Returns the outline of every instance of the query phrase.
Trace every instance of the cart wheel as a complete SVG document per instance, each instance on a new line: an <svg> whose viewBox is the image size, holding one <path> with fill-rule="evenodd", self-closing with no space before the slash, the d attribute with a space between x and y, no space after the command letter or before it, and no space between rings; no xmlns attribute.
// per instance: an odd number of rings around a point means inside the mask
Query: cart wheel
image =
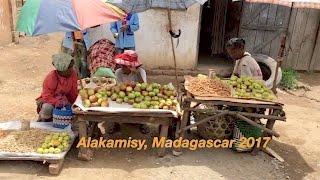
<svg viewBox="0 0 320 180"><path fill-rule="evenodd" d="M49 173L53 175L58 175L60 173L63 166L63 160L60 161L56 163L50 163L49 166Z"/></svg>

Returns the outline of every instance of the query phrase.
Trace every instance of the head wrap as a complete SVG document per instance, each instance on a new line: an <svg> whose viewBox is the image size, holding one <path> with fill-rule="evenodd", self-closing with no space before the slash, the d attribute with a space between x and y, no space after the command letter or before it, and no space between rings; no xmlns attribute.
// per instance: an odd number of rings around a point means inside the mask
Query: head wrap
<svg viewBox="0 0 320 180"><path fill-rule="evenodd" d="M60 71L64 71L68 70L68 68L73 58L71 55L64 53L58 53L60 54L56 54L52 56L52 62L54 66L56 69L56 70Z"/></svg>
<svg viewBox="0 0 320 180"><path fill-rule="evenodd" d="M120 65L130 66L137 67L141 66L143 64L138 60L138 56L136 52L132 50L125 50L127 51L123 51L125 52L121 54L115 56L115 62Z"/></svg>

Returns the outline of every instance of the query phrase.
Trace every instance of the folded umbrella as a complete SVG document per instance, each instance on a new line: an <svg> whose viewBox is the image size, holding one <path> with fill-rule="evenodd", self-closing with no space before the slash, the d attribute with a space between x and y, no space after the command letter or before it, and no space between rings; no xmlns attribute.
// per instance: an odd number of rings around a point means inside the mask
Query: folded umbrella
<svg viewBox="0 0 320 180"><path fill-rule="evenodd" d="M34 36L44 34L61 31L64 32L80 31L98 25L116 21L124 18L126 13L119 8L111 4L104 2L101 0L28 0L24 5L21 10L18 20L17 27L17 31L27 33L25 34Z"/></svg>

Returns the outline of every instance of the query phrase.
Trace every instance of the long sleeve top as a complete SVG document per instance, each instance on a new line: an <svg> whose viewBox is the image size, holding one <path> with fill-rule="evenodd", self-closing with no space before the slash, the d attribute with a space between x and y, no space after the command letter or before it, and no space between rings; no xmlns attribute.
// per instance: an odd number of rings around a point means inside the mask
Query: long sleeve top
<svg viewBox="0 0 320 180"><path fill-rule="evenodd" d="M41 98L44 103L48 103L54 106L63 105L67 105L64 103L68 103L73 104L78 96L77 81L78 80L76 71L74 69L70 77L66 78L67 77L60 76L56 70L54 70L49 73L46 77L43 83L43 87L41 95L38 99Z"/></svg>
<svg viewBox="0 0 320 180"><path fill-rule="evenodd" d="M126 31L122 32L121 33L122 21L112 22L110 26L110 30L113 34L118 33L118 38L116 38L115 47L118 48L124 49L125 48L130 48L135 47L135 43L134 32L138 30L139 28L139 19L137 14L132 14L130 18L127 22L128 28Z"/></svg>

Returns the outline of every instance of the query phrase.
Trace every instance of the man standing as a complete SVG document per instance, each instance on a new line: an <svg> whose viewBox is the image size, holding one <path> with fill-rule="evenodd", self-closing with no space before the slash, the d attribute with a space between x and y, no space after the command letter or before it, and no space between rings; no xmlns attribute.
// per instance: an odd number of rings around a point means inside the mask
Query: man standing
<svg viewBox="0 0 320 180"><path fill-rule="evenodd" d="M134 32L138 30L139 28L139 20L138 15L134 13L134 14L129 13L125 19L121 21L113 22L112 22L110 26L110 30L113 34L113 35L116 40L115 45L117 54L120 54L124 52L124 50L135 50L135 43Z"/></svg>

